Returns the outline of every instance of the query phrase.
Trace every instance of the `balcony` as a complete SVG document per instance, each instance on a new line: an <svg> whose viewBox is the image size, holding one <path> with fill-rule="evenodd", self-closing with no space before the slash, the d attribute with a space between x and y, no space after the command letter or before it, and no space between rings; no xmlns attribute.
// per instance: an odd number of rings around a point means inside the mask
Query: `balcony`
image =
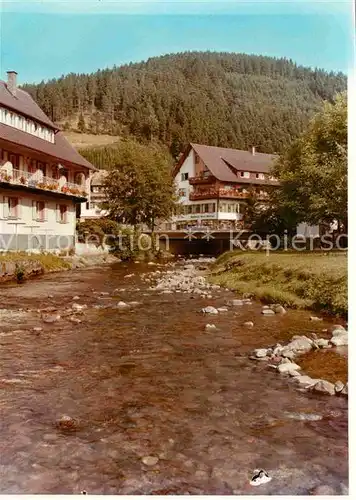
<svg viewBox="0 0 356 500"><path fill-rule="evenodd" d="M211 184L215 183L215 177L210 174L208 175L200 175L193 177L189 178L189 184L193 185L202 184Z"/></svg>
<svg viewBox="0 0 356 500"><path fill-rule="evenodd" d="M0 182L10 184L8 185L20 186L63 194L80 198L86 198L87 196L84 186L77 184L64 181L61 179L56 179L49 177L43 176L42 172L38 171L34 173L30 173L22 170L12 169L11 173L0 169Z"/></svg>
<svg viewBox="0 0 356 500"><path fill-rule="evenodd" d="M226 199L247 199L252 195L248 192L243 192L236 189L213 188L213 189L198 190L190 194L189 198L191 201L207 199L225 198ZM268 195L260 193L261 194L257 194L257 200L264 200L268 199Z"/></svg>

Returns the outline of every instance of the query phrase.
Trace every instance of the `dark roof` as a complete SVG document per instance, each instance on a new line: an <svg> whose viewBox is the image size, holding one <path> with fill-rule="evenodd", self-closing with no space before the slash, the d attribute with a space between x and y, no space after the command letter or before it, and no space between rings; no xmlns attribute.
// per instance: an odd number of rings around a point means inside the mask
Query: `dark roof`
<svg viewBox="0 0 356 500"><path fill-rule="evenodd" d="M235 172L239 172L246 171L250 172L269 173L274 160L278 156L270 154L258 153L252 154L252 152L228 148L202 145L191 143L190 146L195 151L212 174L219 180L227 182L241 182L241 178L237 176Z"/></svg>
<svg viewBox="0 0 356 500"><path fill-rule="evenodd" d="M9 142L29 148L36 151L44 153L56 159L61 160L91 169L97 170L92 164L80 155L64 136L61 132L55 133L55 144L7 125L0 123L0 138Z"/></svg>
<svg viewBox="0 0 356 500"><path fill-rule="evenodd" d="M2 105L40 122L52 128L53 129L58 130L54 123L52 122L28 93L18 87L16 89L16 97L8 90L6 82L0 80L0 105Z"/></svg>

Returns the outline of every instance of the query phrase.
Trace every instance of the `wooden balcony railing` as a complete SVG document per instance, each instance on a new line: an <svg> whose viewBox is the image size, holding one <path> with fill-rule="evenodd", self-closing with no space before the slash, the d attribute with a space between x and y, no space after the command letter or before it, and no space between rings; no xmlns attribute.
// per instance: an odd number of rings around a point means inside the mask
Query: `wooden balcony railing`
<svg viewBox="0 0 356 500"><path fill-rule="evenodd" d="M211 175L200 175L193 177L189 178L189 182L191 185L202 184L211 184L215 182L215 177Z"/></svg>
<svg viewBox="0 0 356 500"><path fill-rule="evenodd" d="M222 188L218 189L214 189L198 190L190 194L189 197L191 201L205 199L225 198L230 199L247 199L252 195L248 192L243 192L236 190L230 190ZM260 193L261 194L257 194L257 200L264 200L268 199L268 195Z"/></svg>
<svg viewBox="0 0 356 500"><path fill-rule="evenodd" d="M0 182L3 182L14 185L22 185L25 187L33 188L60 193L71 196L75 196L85 198L87 194L84 186L56 179L49 177L43 176L42 172L38 171L34 173L31 173L13 168L11 172L0 170Z"/></svg>

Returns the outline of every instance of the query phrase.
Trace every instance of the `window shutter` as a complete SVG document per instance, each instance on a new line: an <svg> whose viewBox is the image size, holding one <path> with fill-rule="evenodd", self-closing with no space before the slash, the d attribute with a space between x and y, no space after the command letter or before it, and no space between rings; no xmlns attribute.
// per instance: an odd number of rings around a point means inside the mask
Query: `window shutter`
<svg viewBox="0 0 356 500"><path fill-rule="evenodd" d="M37 218L37 203L36 201L32 201L32 220L36 220Z"/></svg>
<svg viewBox="0 0 356 500"><path fill-rule="evenodd" d="M56 222L60 222L60 205L57 204L56 207Z"/></svg>
<svg viewBox="0 0 356 500"><path fill-rule="evenodd" d="M22 216L22 200L21 198L17 198L16 213L16 217L20 219Z"/></svg>
<svg viewBox="0 0 356 500"><path fill-rule="evenodd" d="M3 208L3 216L4 218L8 218L9 216L9 199L8 197L4 197Z"/></svg>

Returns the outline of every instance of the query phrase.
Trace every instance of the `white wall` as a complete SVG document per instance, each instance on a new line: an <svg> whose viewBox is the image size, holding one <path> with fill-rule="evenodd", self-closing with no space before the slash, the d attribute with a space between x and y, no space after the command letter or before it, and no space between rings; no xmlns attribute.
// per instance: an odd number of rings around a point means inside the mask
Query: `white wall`
<svg viewBox="0 0 356 500"><path fill-rule="evenodd" d="M181 179L181 175L184 173L188 173L188 178L195 176L194 152L192 148L191 150L181 167L180 170L176 176L175 179L177 190L182 189L186 189L186 196L180 197L179 202L186 204L190 204L189 195L193 190L193 186L189 185L189 180L183 181Z"/></svg>
<svg viewBox="0 0 356 500"><path fill-rule="evenodd" d="M298 235L302 235L306 237L318 237L319 235L319 225L311 226L305 223L302 223L297 226L297 233Z"/></svg>
<svg viewBox="0 0 356 500"><path fill-rule="evenodd" d="M19 240L25 244L26 240L32 240L31 234L39 236L41 241L47 234L47 237L55 236L62 237L74 237L75 233L76 219L75 205L71 198L48 196L45 191L41 194L33 194L23 190L0 189L0 237L5 241L9 235L22 235L23 238ZM17 219L7 217L6 200L9 197L15 197L19 199L19 210ZM33 202L42 200L45 204L45 221L34 220ZM57 217L58 205L67 205L67 215L66 222L58 222Z"/></svg>

